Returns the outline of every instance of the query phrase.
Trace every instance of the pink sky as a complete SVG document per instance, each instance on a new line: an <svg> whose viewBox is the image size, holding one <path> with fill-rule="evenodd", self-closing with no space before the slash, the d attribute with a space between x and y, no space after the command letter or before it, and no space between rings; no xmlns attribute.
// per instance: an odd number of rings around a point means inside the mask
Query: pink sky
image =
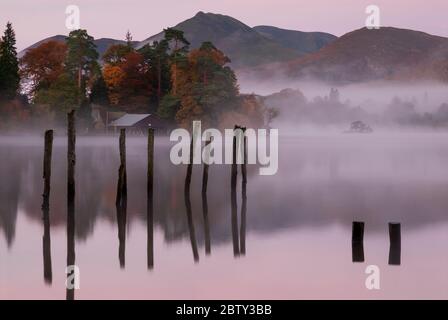
<svg viewBox="0 0 448 320"><path fill-rule="evenodd" d="M448 0L281 0L124 0L0 0L0 25L2 29L8 20L13 23L17 36L17 46L20 50L48 36L68 33L65 27L65 9L67 5L74 4L79 5L81 12L81 27L87 29L95 38L106 37L122 39L127 29L131 31L135 40L142 40L158 32L165 27L172 26L192 16L199 11L218 13L232 16L251 26L263 24L304 31L325 31L339 36L349 31L363 26L366 16L364 12L367 5L376 3L381 9L382 25L408 28L448 37L448 24L446 19Z"/></svg>

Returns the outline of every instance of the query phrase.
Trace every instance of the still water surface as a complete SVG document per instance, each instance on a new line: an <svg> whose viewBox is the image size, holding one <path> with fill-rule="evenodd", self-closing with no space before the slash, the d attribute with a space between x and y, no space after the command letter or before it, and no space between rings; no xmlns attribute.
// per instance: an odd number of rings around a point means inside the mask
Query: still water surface
<svg viewBox="0 0 448 320"><path fill-rule="evenodd" d="M204 223L201 193L202 165L194 165L191 192L193 224L189 226L184 198L185 166L173 166L169 160L170 143L167 137L155 137L154 225L147 224L146 177L146 140L142 138L127 138L128 201L125 219L117 219L115 199L119 162L118 137L98 138L77 137L75 227L76 264L80 270L80 289L75 291L75 299L244 299L354 298L359 299L388 298L448 298L448 134L408 134L332 135L280 137L279 170L275 176L260 176L255 165L248 166L247 202L246 221L241 221L241 174L238 175L238 225L246 223L245 230L234 230L245 242L245 255L234 256L232 233L230 195L230 165L210 165L207 199L209 224ZM1 137L0 145L0 299L65 299L67 253L66 138L54 138L49 224L45 227L41 209L43 185L42 174L43 138L23 138ZM389 244L388 222L401 222L401 266L388 266ZM352 263L351 231L353 221L364 221L364 263ZM367 290L365 268L377 264L380 268L380 290ZM206 226L210 231L211 254L206 253ZM197 245L200 260L195 262L192 248ZM148 266L148 256L153 252L153 266ZM153 229L153 242L149 235Z"/></svg>

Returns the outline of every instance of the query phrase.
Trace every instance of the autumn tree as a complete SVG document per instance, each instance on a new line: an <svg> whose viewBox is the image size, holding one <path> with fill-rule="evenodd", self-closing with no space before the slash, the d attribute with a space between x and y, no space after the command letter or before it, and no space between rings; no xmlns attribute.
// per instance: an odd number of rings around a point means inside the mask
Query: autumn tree
<svg viewBox="0 0 448 320"><path fill-rule="evenodd" d="M125 56L129 53L135 50L132 49L132 48L127 45L119 44L114 44L116 45L111 45L105 52L102 57L102 59L105 65L110 65L115 66L125 62Z"/></svg>
<svg viewBox="0 0 448 320"><path fill-rule="evenodd" d="M192 50L188 56L187 63L181 65L178 71L177 81L179 85L177 95L180 99L180 107L175 116L177 122L181 125L185 127L190 125L192 120L200 119L208 126L218 124L220 115L228 108L235 107L238 94L238 88L236 78L234 73L226 64L230 62L229 58L216 48L210 42L206 42L198 49Z"/></svg>
<svg viewBox="0 0 448 320"><path fill-rule="evenodd" d="M19 71L19 66L17 57L15 33L10 22L8 22L5 30L0 42L0 97L7 98L13 98L17 94L19 87L20 80Z"/></svg>
<svg viewBox="0 0 448 320"><path fill-rule="evenodd" d="M32 48L28 50L20 61L22 78L26 78L29 88L29 93L34 97L39 89L48 89L59 77L64 71L64 62L66 57L67 49L65 43L54 41L48 41L35 48Z"/></svg>
<svg viewBox="0 0 448 320"><path fill-rule="evenodd" d="M103 68L103 77L109 91L109 97L111 104L118 106L125 107L127 111L146 110L149 104L149 99L152 92L150 77L148 75L148 69L142 54L125 45L114 45L109 48L103 56L103 60L105 64Z"/></svg>

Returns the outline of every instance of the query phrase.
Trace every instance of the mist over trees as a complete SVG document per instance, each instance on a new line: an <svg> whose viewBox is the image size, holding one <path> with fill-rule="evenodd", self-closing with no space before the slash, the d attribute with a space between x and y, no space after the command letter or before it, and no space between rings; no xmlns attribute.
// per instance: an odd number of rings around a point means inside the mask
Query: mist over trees
<svg viewBox="0 0 448 320"><path fill-rule="evenodd" d="M273 126L293 126L298 127L299 125L330 126L337 127L341 129L347 129L352 122L359 121L365 122L375 128L415 128L448 129L448 103L432 106L433 112L419 110L422 104L426 107L431 104L427 99L427 93L424 100L419 102L414 98L403 98L398 96L394 97L380 109L376 111L359 104L355 104L348 99L343 100L338 89L330 88L328 95L319 95L309 99L298 89L285 89L279 92L263 97L262 100L269 112ZM377 94L381 94L379 89Z"/></svg>

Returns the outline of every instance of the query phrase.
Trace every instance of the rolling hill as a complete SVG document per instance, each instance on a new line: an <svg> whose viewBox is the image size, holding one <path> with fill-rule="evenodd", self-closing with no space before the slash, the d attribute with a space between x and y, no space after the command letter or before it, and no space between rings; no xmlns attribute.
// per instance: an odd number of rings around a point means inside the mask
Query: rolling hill
<svg viewBox="0 0 448 320"><path fill-rule="evenodd" d="M97 48L100 58L104 53L107 49L110 46L114 44L125 44L126 42L122 40L118 40L109 38L98 38L100 39L95 39L94 42ZM18 53L18 57L21 58L25 54L27 50L34 48L42 44L50 41L65 42L65 40L66 36L62 35L54 35L56 36L49 37L39 41L30 46L23 50ZM136 45L140 42L134 40L133 44Z"/></svg>
<svg viewBox="0 0 448 320"><path fill-rule="evenodd" d="M351 82L386 79L395 80L418 80L422 79L435 80L448 80L448 39L417 31L387 27L383 27L377 30L371 30L364 28L348 33L318 51L283 65L283 69L290 78L314 78L336 82Z"/></svg>
<svg viewBox="0 0 448 320"><path fill-rule="evenodd" d="M283 29L271 26L257 26L253 28L255 30L265 37L277 42L283 46L294 50L302 54L305 54L315 52L337 39L337 37L331 34L322 32L306 32Z"/></svg>

